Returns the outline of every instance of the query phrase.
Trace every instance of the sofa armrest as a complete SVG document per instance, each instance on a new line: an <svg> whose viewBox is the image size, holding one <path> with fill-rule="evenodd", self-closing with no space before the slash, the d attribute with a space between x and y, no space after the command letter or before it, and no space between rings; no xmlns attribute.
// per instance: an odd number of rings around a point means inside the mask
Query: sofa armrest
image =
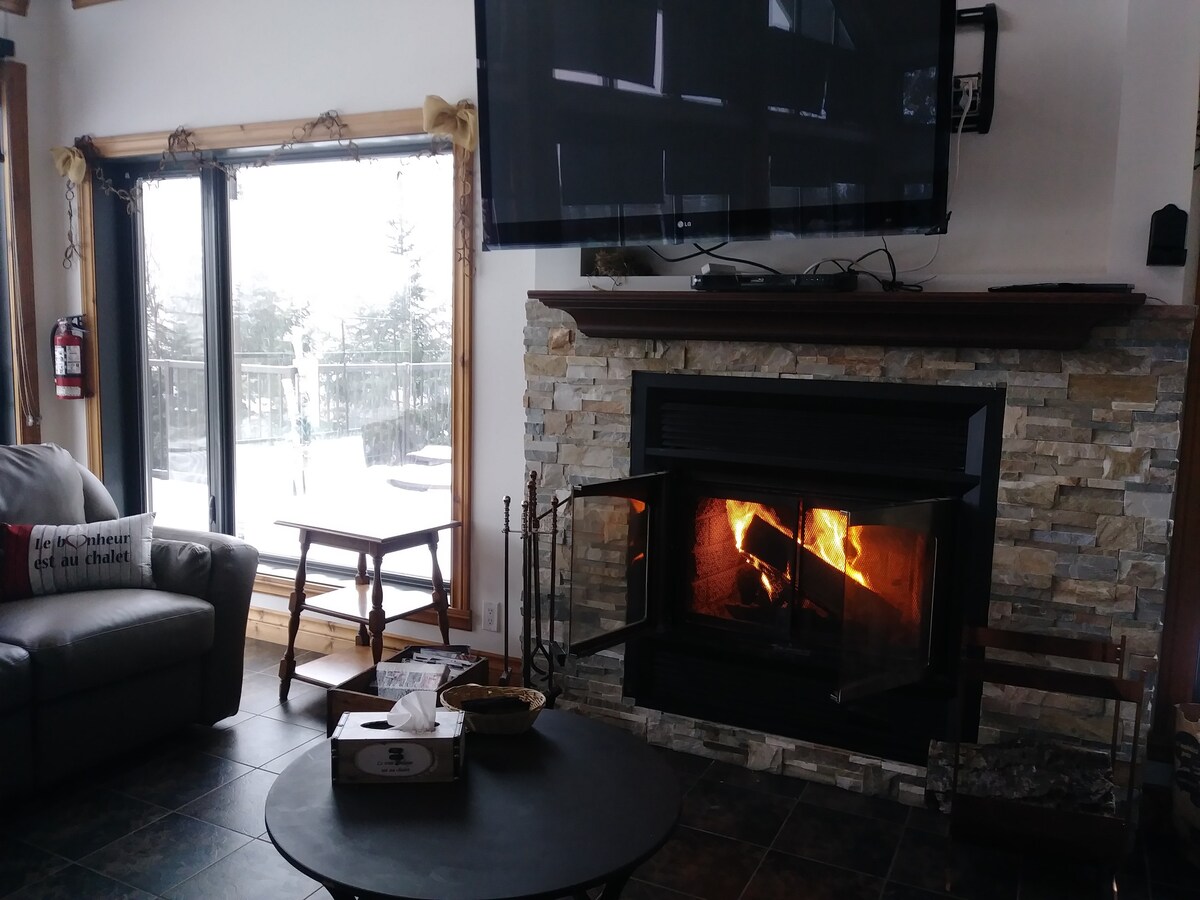
<svg viewBox="0 0 1200 900"><path fill-rule="evenodd" d="M222 534L164 527L154 527L154 538L159 539L194 542L208 548L211 556L207 590L200 596L213 605L215 611L213 646L207 665L203 715L209 723L236 713L240 701L247 618L258 561L258 551L251 545L237 538Z"/></svg>

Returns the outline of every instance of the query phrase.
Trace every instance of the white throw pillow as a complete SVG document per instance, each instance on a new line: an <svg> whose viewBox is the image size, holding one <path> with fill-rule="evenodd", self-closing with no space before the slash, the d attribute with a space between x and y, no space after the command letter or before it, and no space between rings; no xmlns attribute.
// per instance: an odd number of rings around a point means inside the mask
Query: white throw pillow
<svg viewBox="0 0 1200 900"><path fill-rule="evenodd" d="M155 513L75 525L0 525L0 544L3 554L0 576L0 599L11 600L30 596L89 589L154 586L151 562L152 530Z"/></svg>

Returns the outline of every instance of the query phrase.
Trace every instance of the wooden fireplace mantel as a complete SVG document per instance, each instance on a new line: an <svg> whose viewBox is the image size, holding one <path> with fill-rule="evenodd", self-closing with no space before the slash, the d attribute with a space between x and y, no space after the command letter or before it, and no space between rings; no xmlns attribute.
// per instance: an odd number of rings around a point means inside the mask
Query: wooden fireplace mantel
<svg viewBox="0 0 1200 900"><path fill-rule="evenodd" d="M1073 350L1083 345L1096 325L1124 321L1147 299L1143 293L864 292L830 293L786 293L612 290L570 291L532 291L527 296L572 316L583 335L604 338L665 339L823 343L887 346L922 346Z"/></svg>

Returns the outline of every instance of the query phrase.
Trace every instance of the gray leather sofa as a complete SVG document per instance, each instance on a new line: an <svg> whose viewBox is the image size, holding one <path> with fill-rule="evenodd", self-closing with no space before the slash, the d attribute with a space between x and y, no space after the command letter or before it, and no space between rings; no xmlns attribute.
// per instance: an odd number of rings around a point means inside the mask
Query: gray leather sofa
<svg viewBox="0 0 1200 900"><path fill-rule="evenodd" d="M228 536L155 527L151 553L154 587L76 591L0 601L0 797L25 793L51 784L191 723L210 724L237 712L240 699L246 624L258 553L252 546ZM0 447L0 522L15 524L75 524L117 518L118 511L105 486L65 450L52 444Z"/></svg>

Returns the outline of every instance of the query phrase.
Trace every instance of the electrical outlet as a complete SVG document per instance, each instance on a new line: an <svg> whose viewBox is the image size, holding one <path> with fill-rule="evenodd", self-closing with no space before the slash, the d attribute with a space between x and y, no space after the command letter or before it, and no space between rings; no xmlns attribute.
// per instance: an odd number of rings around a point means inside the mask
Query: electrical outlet
<svg viewBox="0 0 1200 900"><path fill-rule="evenodd" d="M495 601L484 602L483 611L483 621L482 626L484 630L495 632L500 632L500 613L499 602Z"/></svg>

